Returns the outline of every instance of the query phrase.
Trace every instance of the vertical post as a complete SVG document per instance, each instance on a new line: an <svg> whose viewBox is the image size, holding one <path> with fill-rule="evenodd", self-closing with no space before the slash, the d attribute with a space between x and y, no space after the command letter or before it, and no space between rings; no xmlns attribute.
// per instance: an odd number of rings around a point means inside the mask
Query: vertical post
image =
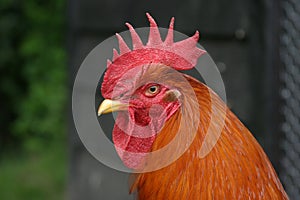
<svg viewBox="0 0 300 200"><path fill-rule="evenodd" d="M282 67L279 73L281 82L280 95L282 102L280 109L283 117L280 125L280 129L284 136L280 146L282 149L284 156L281 162L282 170L280 175L287 191L291 199L299 199L300 193L300 21L299 23L300 15L300 5L298 0L281 0L280 5L282 9L282 15L280 21L280 60L282 64Z"/></svg>

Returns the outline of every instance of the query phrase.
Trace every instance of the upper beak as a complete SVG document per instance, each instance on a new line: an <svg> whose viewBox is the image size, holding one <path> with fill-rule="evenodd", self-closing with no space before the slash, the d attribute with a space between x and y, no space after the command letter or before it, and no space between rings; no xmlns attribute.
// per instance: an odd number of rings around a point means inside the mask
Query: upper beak
<svg viewBox="0 0 300 200"><path fill-rule="evenodd" d="M105 99L100 105L98 109L98 116L100 116L102 114L110 113L112 112L124 110L127 110L128 106L128 104L120 102L120 101L115 100Z"/></svg>

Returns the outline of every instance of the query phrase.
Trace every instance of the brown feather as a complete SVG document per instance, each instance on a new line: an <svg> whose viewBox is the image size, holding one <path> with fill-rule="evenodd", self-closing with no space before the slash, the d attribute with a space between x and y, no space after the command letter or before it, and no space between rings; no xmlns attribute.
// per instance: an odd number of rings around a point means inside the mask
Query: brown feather
<svg viewBox="0 0 300 200"><path fill-rule="evenodd" d="M227 107L224 113L221 108L225 103L212 91L208 87L196 80L188 76L185 76L188 81L193 88L198 100L199 107L197 103L189 102L189 94L184 93L184 85L178 85L184 97L181 111L177 111L166 123L164 127L157 137L152 147L152 151L158 150L168 144L175 136L179 128L179 124L181 117L185 117L185 126L186 130L190 130L188 126L197 126L197 133L192 143L186 152L178 159L173 163L168 166L156 171L136 175L136 177L130 191L137 191L139 200L188 199L196 200L203 199L207 200L214 199L288 199L287 195L284 190L269 160L261 147L249 131L231 111ZM204 158L199 158L199 150L203 141L211 119L211 106L212 102L211 98L217 102L217 110L220 116L225 116L225 124L220 137L211 152ZM193 123L193 116L195 108L200 110L200 121L198 125ZM186 138L182 138L181 143L177 144L179 149L187 141L191 133L186 132ZM165 157L172 157L175 147L172 151L167 151ZM190 103L193 107L185 107ZM220 123L217 119L215 124Z"/></svg>

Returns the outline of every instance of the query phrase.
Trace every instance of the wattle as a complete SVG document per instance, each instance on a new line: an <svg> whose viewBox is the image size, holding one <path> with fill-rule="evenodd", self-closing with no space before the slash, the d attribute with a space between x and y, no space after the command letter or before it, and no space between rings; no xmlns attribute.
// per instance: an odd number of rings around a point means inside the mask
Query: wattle
<svg viewBox="0 0 300 200"><path fill-rule="evenodd" d="M136 125L133 121L129 119L128 113L124 112L120 112L117 117L113 131L113 140L117 152L126 167L130 168L135 169L142 165L144 159L148 152L150 152L153 143L156 137L157 132L149 128L149 126L140 126Z"/></svg>
<svg viewBox="0 0 300 200"><path fill-rule="evenodd" d="M181 105L177 102L172 105L170 104L164 107L159 105L154 105L149 109L136 109L129 108L128 111L119 112L115 122L115 125L113 131L113 140L117 152L126 167L134 169L142 168L144 159L151 150L154 141L157 135L162 129L165 123L176 111Z"/></svg>
<svg viewBox="0 0 300 200"><path fill-rule="evenodd" d="M113 131L113 141L118 154L124 163L127 167L135 169L139 167L143 164L143 159L151 150L152 145L155 139L157 134L159 133L167 119L166 113L162 111L159 116L146 116L142 117L135 111L130 108L128 112L122 112L118 113ZM148 118L148 120L145 119Z"/></svg>

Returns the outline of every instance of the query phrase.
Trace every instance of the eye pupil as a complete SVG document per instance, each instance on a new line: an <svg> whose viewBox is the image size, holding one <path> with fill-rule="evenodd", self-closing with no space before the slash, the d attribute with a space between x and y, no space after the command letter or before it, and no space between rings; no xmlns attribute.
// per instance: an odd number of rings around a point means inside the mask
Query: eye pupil
<svg viewBox="0 0 300 200"><path fill-rule="evenodd" d="M152 92L152 93L156 92L157 88L156 86L153 86L149 88L150 92Z"/></svg>
<svg viewBox="0 0 300 200"><path fill-rule="evenodd" d="M159 94L159 86L157 85L151 85L153 86L148 86L145 92L145 95L149 97L154 97L158 92Z"/></svg>

